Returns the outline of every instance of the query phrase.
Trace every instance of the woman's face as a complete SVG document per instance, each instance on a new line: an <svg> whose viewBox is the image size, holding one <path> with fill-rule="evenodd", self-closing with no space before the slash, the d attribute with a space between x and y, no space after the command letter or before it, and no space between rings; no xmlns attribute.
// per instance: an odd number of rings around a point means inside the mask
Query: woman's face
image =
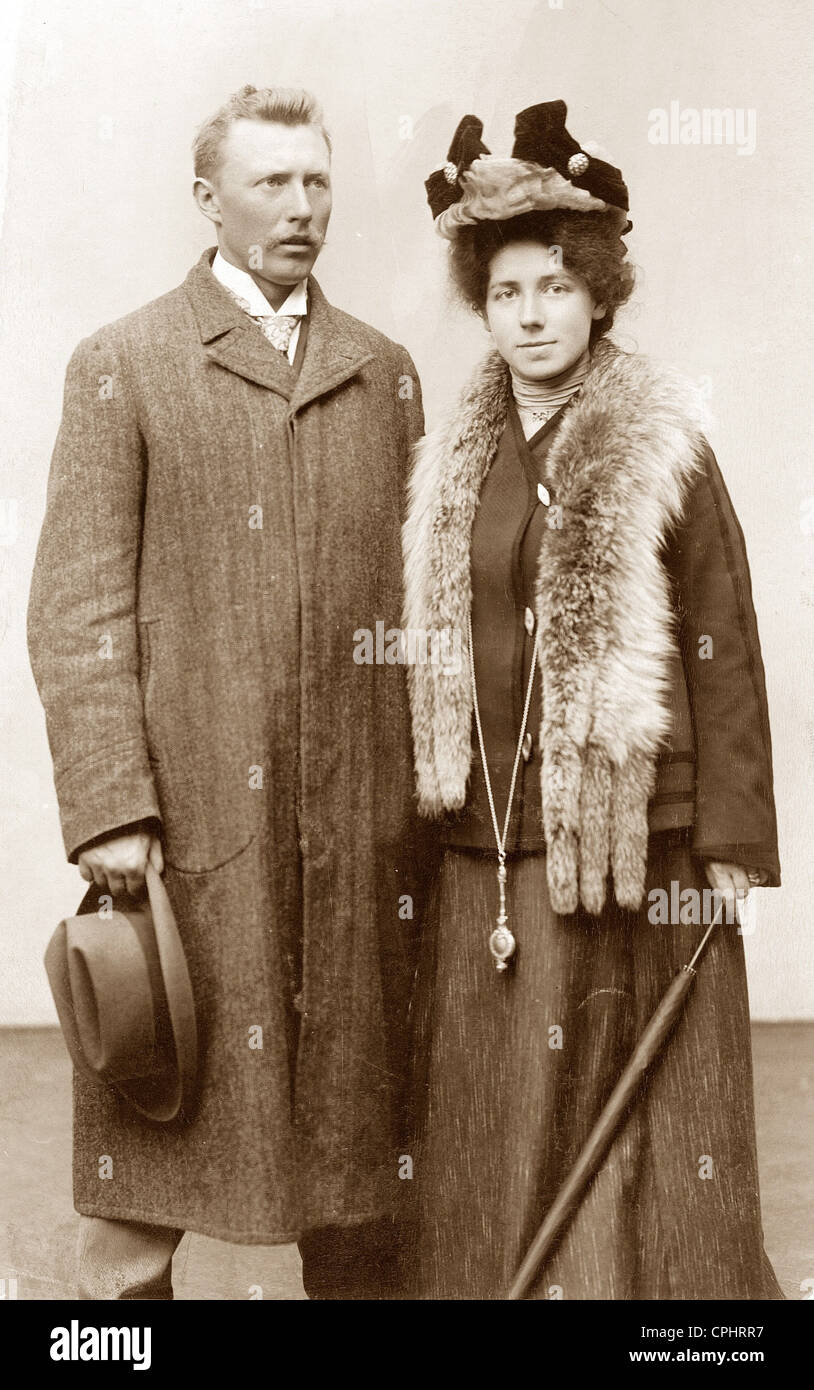
<svg viewBox="0 0 814 1390"><path fill-rule="evenodd" d="M580 358L588 345L592 321L604 317L607 307L596 304L583 278L562 268L560 250L534 241L520 241L508 244L495 254L490 264L485 313L497 350L519 377L530 382L553 379L567 372Z"/></svg>

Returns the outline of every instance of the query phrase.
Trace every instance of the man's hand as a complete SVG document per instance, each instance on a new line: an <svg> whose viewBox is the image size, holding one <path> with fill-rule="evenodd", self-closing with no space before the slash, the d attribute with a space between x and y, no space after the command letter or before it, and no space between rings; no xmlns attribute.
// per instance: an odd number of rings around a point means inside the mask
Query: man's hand
<svg viewBox="0 0 814 1390"><path fill-rule="evenodd" d="M143 891L146 866L148 859L160 875L163 871L164 864L161 842L157 835L148 831L114 835L79 854L77 862L81 876L88 882L95 882L97 886L113 895L125 892L138 898Z"/></svg>
<svg viewBox="0 0 814 1390"><path fill-rule="evenodd" d="M741 865L727 862L707 861L705 865L706 876L712 888L727 898L745 899L752 887L758 885L749 878L750 872L759 874L758 882L764 882L768 876L765 871L753 870Z"/></svg>

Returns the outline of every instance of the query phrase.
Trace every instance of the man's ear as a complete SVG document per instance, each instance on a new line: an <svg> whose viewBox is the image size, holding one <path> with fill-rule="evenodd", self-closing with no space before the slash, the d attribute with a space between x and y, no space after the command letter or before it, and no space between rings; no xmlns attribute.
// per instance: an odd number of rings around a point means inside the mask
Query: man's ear
<svg viewBox="0 0 814 1390"><path fill-rule="evenodd" d="M195 178L193 185L193 195L200 211L210 220L217 225L221 225L222 220L217 193L212 183L202 178Z"/></svg>

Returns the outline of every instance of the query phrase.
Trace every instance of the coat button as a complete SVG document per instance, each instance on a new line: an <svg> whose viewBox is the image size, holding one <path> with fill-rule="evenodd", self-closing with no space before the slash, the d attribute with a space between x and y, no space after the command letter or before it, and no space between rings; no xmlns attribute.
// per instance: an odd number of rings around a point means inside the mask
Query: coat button
<svg viewBox="0 0 814 1390"><path fill-rule="evenodd" d="M522 756L525 762L529 761L531 757L533 745L532 735L527 731L522 742Z"/></svg>
<svg viewBox="0 0 814 1390"><path fill-rule="evenodd" d="M524 615L524 623L526 631L530 635L533 633L535 624L534 614L531 608L526 607Z"/></svg>

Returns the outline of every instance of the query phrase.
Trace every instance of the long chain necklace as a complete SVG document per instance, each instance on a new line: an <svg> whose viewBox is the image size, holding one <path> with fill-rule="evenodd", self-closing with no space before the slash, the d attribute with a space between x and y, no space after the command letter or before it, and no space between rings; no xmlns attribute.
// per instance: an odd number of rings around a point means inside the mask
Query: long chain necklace
<svg viewBox="0 0 814 1390"><path fill-rule="evenodd" d="M526 730L539 648L539 624L536 632L530 672L517 748L514 761L502 836L499 829L485 751L476 685L471 615L468 620L470 668L475 718L486 788L498 855L497 875L499 895L497 924L489 939L489 949L496 962L497 972L506 971L508 961L515 955L517 942L507 924L506 901L507 870L505 849L519 764Z"/></svg>

